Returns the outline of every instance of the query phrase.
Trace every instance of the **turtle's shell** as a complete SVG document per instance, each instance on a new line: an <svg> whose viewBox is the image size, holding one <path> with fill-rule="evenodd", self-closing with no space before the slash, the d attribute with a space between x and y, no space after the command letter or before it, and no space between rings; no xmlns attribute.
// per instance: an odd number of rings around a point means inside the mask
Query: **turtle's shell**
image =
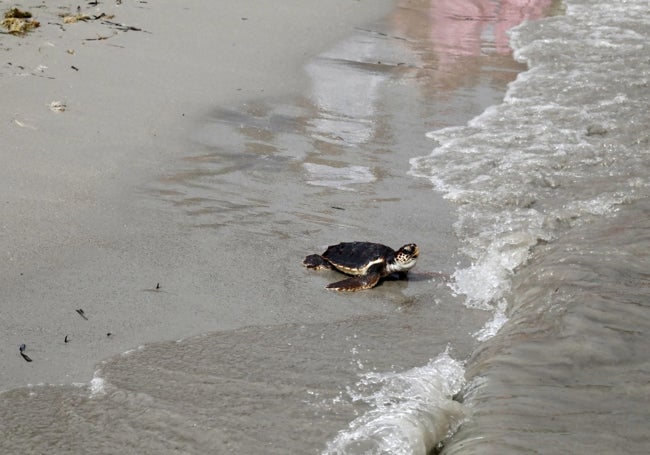
<svg viewBox="0 0 650 455"><path fill-rule="evenodd" d="M371 265L378 262L385 262L393 260L396 251L391 248L381 244L366 242L343 242L329 247L321 256L333 266L342 272L355 275L361 274L365 274L367 268Z"/></svg>

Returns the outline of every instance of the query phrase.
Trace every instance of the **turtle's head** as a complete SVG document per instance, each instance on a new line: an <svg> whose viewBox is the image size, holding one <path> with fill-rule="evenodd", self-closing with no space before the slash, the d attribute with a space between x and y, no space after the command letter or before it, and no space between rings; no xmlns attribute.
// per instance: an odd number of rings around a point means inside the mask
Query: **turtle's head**
<svg viewBox="0 0 650 455"><path fill-rule="evenodd" d="M395 258L395 263L393 267L395 272L405 272L411 269L415 265L417 258L419 254L419 250L416 244L406 244L399 249L396 253Z"/></svg>

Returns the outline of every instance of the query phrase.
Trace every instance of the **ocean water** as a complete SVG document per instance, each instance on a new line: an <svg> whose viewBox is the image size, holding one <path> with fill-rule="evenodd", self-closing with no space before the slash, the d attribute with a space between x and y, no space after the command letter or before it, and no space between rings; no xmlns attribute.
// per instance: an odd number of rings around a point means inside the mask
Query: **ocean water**
<svg viewBox="0 0 650 455"><path fill-rule="evenodd" d="M566 14L526 24L513 30L511 38L516 58L530 66L510 86L503 103L490 108L463 127L430 132L429 136L438 143L430 156L412 159L413 174L430 179L433 185L458 204L460 217L455 227L473 264L455 271L454 290L466 296L468 305L495 309L502 330L477 348L467 362L465 377L469 382L460 397L472 415L446 446L442 453L648 453L650 439L644 427L650 416L648 333L650 329L650 200L650 138L648 134L650 9L646 2L598 2L566 1Z"/></svg>
<svg viewBox="0 0 650 455"><path fill-rule="evenodd" d="M94 378L87 384L29 386L0 393L0 453L314 453L337 454L516 453L647 453L650 445L646 429L650 414L650 356L646 349L650 324L650 169L648 121L650 9L638 0L617 3L568 1L565 5L508 1L402 2L384 24L371 25L310 61L305 68L312 91L292 100L263 99L245 106L220 107L196 133L197 146L180 171L152 185L150 203L183 213L192 232L227 240L244 238L241 261L259 260L251 281L271 286L266 296L229 289L226 281L222 295L231 300L252 296L244 308L276 309L278 321L141 346L100 363ZM321 289L336 276L301 270L299 256L333 242L360 238L419 243L423 254L409 282L390 281L370 292L341 296ZM305 306L320 316L303 316Z"/></svg>

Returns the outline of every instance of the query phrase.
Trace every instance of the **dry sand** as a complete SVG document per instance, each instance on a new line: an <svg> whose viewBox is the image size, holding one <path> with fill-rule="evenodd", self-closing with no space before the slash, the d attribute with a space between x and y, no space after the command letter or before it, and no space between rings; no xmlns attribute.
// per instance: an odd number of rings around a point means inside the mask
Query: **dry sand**
<svg viewBox="0 0 650 455"><path fill-rule="evenodd" d="M77 3L63 2L59 7L34 0L15 5L32 13L42 26L23 37L0 34L2 103L0 189L1 195L0 280L0 390L25 384L87 382L99 360L149 341L175 338L213 330L310 317L328 318L329 309L285 303L260 315L258 302L282 302L284 290L269 279L252 287L246 272L236 266L242 260L255 264L251 250L273 257L273 248L263 251L251 244L242 259L237 242L246 241L235 233L216 242L213 236L185 230L179 213L146 201L145 184L171 171L178 159L192 154L188 133L205 113L216 106L242 104L261 95L280 96L296 93L306 82L302 67L305 61L358 26L387 14L392 1L351 1L215 2L104 2L81 10L92 19L65 24L59 14L76 13ZM31 362L21 360L17 346L25 342ZM362 311L364 303L357 308L339 307L339 313ZM51 110L53 101L66 106L64 111ZM289 253L300 257L304 244ZM87 319L75 312L81 308Z"/></svg>

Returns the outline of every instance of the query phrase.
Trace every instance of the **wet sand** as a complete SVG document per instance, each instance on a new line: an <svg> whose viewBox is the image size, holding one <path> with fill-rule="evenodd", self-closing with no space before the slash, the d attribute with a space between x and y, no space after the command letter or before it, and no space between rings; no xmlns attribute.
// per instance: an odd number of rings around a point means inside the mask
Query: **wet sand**
<svg viewBox="0 0 650 455"><path fill-rule="evenodd" d="M76 2L56 7L27 0L16 6L32 13L41 26L24 37L0 35L3 108L0 186L2 192L1 281L3 315L0 332L0 357L5 368L0 373L0 389L31 383L88 382L97 361L142 343L285 318L254 317L239 296L239 289L257 288L248 301L268 295L270 282L249 283L239 257L237 235L230 245L217 244L212 236L188 233L178 214L147 203L146 183L167 173L181 157L192 155L190 134L199 118L218 105L239 105L260 96L280 96L297 92L306 82L301 69L305 60L360 25L386 15L392 2L338 2L325 6L317 2L289 1L275 6L226 2L201 2L192 6L123 2L120 6L112 2L81 10L90 19L67 24L59 14L76 14ZM215 274L221 266L237 271L221 289L215 289ZM17 347L24 342L32 363L23 362ZM232 307L226 309L214 303L228 292ZM50 110L52 101L65 104L65 111ZM83 309L85 320L75 310Z"/></svg>
<svg viewBox="0 0 650 455"><path fill-rule="evenodd" d="M9 94L1 135L12 139L1 152L6 166L0 173L3 191L2 281L3 307L0 354L7 368L0 372L0 390L27 384L88 382L99 361L142 344L252 326L319 323L426 309L440 342L453 339L460 358L470 353L473 333L491 316L485 312L468 310L451 295L443 279L462 261L453 229L454 209L432 191L428 182L408 177L409 157L427 155L433 145L423 136L428 130L463 123L497 101L520 67L507 55L488 59L465 57L439 63L428 43L428 30L421 11L398 7L378 29L376 22L390 12L391 2L327 3L284 2L281 7L206 4L197 7L143 4L99 7L88 14L116 14L111 20L134 28L120 29L99 20L63 25L52 9L34 9L43 26L24 38L2 35L2 46L7 49L1 75ZM343 295L323 290L324 285L341 277L332 272L314 273L299 265L304 256L342 240L373 240L396 246L415 241L423 253L408 282L390 282L370 292ZM359 82L343 91L329 82L343 80ZM64 112L52 112L47 104L56 100L67 105ZM25 342L31 362L22 360L17 346Z"/></svg>

